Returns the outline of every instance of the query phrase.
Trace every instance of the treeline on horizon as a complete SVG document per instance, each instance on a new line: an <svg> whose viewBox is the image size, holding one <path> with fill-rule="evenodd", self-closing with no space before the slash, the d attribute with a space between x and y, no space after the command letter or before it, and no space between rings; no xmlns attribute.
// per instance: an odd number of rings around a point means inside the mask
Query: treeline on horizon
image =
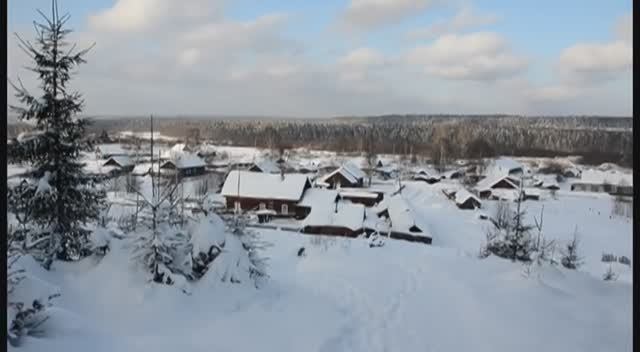
<svg viewBox="0 0 640 352"><path fill-rule="evenodd" d="M541 117L501 115L384 115L372 117L345 117L326 119L262 119L248 120L188 118L188 117L155 119L160 132L166 135L186 139L210 140L214 143L277 149L302 147L343 152L367 152L414 155L435 159L489 157L497 155L528 156L548 156L581 155L584 163L593 164L612 162L632 168L633 135L631 118L617 117L593 117L583 116ZM148 131L149 118L121 118L117 119L95 119L89 131L98 134L104 131L111 133L122 131Z"/></svg>

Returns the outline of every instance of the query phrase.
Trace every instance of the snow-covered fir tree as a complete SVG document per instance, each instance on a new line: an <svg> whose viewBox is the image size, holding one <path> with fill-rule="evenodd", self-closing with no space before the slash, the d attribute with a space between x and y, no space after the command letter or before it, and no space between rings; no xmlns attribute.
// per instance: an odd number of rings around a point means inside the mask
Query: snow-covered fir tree
<svg viewBox="0 0 640 352"><path fill-rule="evenodd" d="M91 252L87 248L90 231L85 225L96 219L104 204L105 194L97 185L100 180L85 173L79 158L82 151L91 148L83 138L89 120L77 118L83 107L81 93L69 91L69 82L73 69L85 62L84 57L88 50L75 51L73 46L70 50L65 37L71 32L64 27L70 15L59 16L56 2L52 1L52 17L45 17L44 23L35 23L36 37L33 42L18 38L21 47L33 62L30 69L38 75L42 92L39 96L31 93L18 81L18 85L11 83L22 106L11 106L12 111L17 113L21 120L31 122L35 127L35 131L14 141L10 148L14 160L30 166L31 180L9 190L9 208L18 214L28 211L31 222L25 232L25 249L49 269L54 259L69 261L79 259Z"/></svg>
<svg viewBox="0 0 640 352"><path fill-rule="evenodd" d="M565 268L570 269L578 269L583 263L583 258L579 254L579 245L578 230L576 226L572 239L566 244L566 247L562 251L561 263Z"/></svg>
<svg viewBox="0 0 640 352"><path fill-rule="evenodd" d="M525 211L522 207L522 203L524 199L524 192L520 189L516 205L516 209L508 220L502 224L498 225L498 222L493 223L495 228L487 233L487 240L486 247L482 249L480 257L485 257L490 253L500 257L517 261L529 262L532 258L532 254L536 249L531 233L533 226L524 223Z"/></svg>
<svg viewBox="0 0 640 352"><path fill-rule="evenodd" d="M185 272L184 261L190 251L188 233L184 228L179 209L181 204L180 199L176 194L179 187L179 182L162 180L156 176L152 176L142 184L142 189L134 189L140 202L139 209L138 222L134 228L133 259L142 264L150 275L150 281L169 285L173 285L178 280L183 280L185 276L189 274L190 267ZM144 190L151 190L150 194Z"/></svg>

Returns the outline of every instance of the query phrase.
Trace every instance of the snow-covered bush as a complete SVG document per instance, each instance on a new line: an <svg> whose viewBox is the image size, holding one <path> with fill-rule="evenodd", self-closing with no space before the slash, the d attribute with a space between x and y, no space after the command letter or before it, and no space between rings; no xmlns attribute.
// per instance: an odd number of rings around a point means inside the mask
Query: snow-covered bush
<svg viewBox="0 0 640 352"><path fill-rule="evenodd" d="M30 261L36 265L30 256L23 256L21 252L14 247L9 246L7 256L7 330L8 342L13 346L19 346L23 336L39 336L44 333L42 324L49 318L48 308L52 306L52 302L56 297L60 296L58 289L35 277L28 274L24 267L19 263Z"/></svg>
<svg viewBox="0 0 640 352"><path fill-rule="evenodd" d="M202 278L206 273L213 262L224 250L226 238L225 229L225 224L217 214L204 215L193 227L190 240L191 248L191 277L196 280Z"/></svg>
<svg viewBox="0 0 640 352"><path fill-rule="evenodd" d="M578 269L583 263L582 257L578 255L579 250L579 246L578 231L576 226L574 231L573 238L566 244L566 248L562 252L561 262L564 267L568 269Z"/></svg>

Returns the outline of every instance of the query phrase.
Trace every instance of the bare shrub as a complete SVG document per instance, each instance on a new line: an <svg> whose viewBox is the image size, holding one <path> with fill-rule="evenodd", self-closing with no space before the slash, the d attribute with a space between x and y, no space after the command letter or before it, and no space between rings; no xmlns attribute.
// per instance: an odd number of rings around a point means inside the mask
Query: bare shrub
<svg viewBox="0 0 640 352"><path fill-rule="evenodd" d="M317 248L319 248L325 251L334 246L335 245L337 241L336 237L332 236L316 235L311 235L310 242L311 245Z"/></svg>
<svg viewBox="0 0 640 352"><path fill-rule="evenodd" d="M618 276L613 270L611 265L610 264L607 270L604 274L603 276L603 280L608 281L613 281L617 280Z"/></svg>
<svg viewBox="0 0 640 352"><path fill-rule="evenodd" d="M633 197L627 197L620 195L618 195L613 198L612 202L612 206L611 213L615 216L619 216L631 219L633 215Z"/></svg>

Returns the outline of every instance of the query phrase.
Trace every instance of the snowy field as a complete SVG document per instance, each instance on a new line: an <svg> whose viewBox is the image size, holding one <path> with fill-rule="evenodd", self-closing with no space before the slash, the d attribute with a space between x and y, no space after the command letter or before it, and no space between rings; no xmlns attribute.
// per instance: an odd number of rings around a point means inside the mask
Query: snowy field
<svg viewBox="0 0 640 352"><path fill-rule="evenodd" d="M234 285L204 280L195 286L190 297L171 287L149 287L131 267L126 250L115 248L97 265L92 258L78 264L57 264L54 272L46 273L36 268L37 275L61 288L62 294L51 318L49 335L43 338L28 338L19 351L198 351L512 351L631 351L631 285L623 281L606 282L583 272L547 267L528 278L523 277L520 266L495 258L483 260L461 255L460 251L391 240L382 248L369 248L365 240L327 239L324 244L312 243L311 236L266 230L262 234L273 243L267 254L270 258L270 280L259 290L240 284ZM297 257L296 253L301 245L307 248L307 257Z"/></svg>
<svg viewBox="0 0 640 352"><path fill-rule="evenodd" d="M605 193L569 192L569 182L561 182L555 195L542 190L540 200L525 201L526 221L532 224L544 208L543 235L563 247L577 229L584 264L578 271L544 265L526 276L523 265L494 257L477 259L490 222L480 219L480 214L493 215L498 201L483 200L482 210L460 210L441 190L460 184L452 179L433 184L404 180L402 195L433 239L432 246L388 239L383 247L369 248L367 239L351 239L306 235L290 231L256 229L272 246L267 249L270 280L259 290L249 284L222 283L212 274L193 284L188 296L176 288L146 284L142 273L132 264L126 240L115 240L111 251L100 261L92 257L77 263L56 262L52 271L46 272L26 257L21 261L31 275L58 288L62 295L56 299L51 318L47 322L47 335L40 338L28 337L16 351L176 351L373 351L631 351L632 267L615 262L611 266L618 276L616 281L601 280L609 265L600 261L603 253L625 256L632 260L632 219L612 214L613 197ZM363 159L319 151L298 151L296 158L318 164L338 164L346 159L358 163ZM110 192L111 216L117 217L131 211L131 196L123 192ZM219 147L231 160L253 160L265 151L242 147ZM194 196L202 177L188 180L181 191L187 197ZM393 181L374 180L373 188L390 193L397 188ZM15 183L26 169L18 165L7 165L10 181ZM101 162L87 154L87 170L100 172ZM299 220L276 220L270 225L295 227ZM395 156L384 156L384 162L398 162ZM297 257L299 247L305 247L306 257ZM218 193L209 197L213 200L223 201Z"/></svg>

